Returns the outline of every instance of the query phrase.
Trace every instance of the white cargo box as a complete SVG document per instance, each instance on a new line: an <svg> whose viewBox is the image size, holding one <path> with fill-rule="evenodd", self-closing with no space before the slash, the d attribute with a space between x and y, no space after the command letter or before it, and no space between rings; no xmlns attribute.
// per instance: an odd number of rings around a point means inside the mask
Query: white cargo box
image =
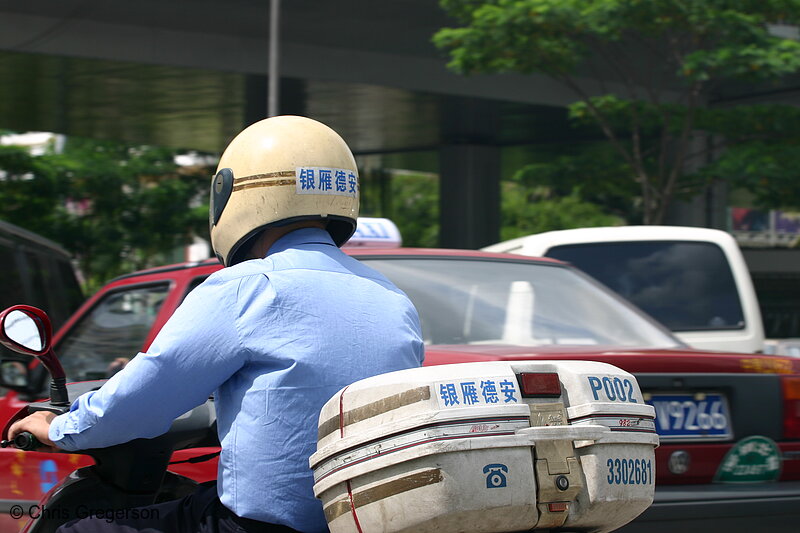
<svg viewBox="0 0 800 533"><path fill-rule="evenodd" d="M314 494L320 498L332 533L413 532L502 532L558 528L600 532L613 530L633 520L653 502L655 473L654 448L658 445L653 408L644 403L635 377L609 364L579 361L522 361L474 363L429 367L390 373L359 381L342 390L324 405L320 416L318 450L309 460L315 477Z"/></svg>

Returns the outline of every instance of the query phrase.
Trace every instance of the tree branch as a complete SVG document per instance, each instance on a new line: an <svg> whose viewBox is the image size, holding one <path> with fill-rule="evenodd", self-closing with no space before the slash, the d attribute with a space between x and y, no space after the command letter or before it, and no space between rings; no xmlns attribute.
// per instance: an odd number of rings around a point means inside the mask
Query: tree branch
<svg viewBox="0 0 800 533"><path fill-rule="evenodd" d="M640 118L636 102L631 102L631 123L632 129L631 133L633 154L633 159L635 163L634 171L641 181L641 187L645 209L645 213L649 212L649 205L652 199L651 195L650 178L644 168L644 159L642 153L640 123Z"/></svg>
<svg viewBox="0 0 800 533"><path fill-rule="evenodd" d="M678 178L682 175L685 162L685 158L688 147L690 134L693 130L697 101L702 85L699 81L692 84L689 98L687 115L684 120L684 123L678 143L677 153L666 184L662 191L661 201L657 211L656 223L662 222L666 212L666 208L672 199Z"/></svg>
<svg viewBox="0 0 800 533"><path fill-rule="evenodd" d="M574 92L585 103L592 114L597 121L603 132L615 148L631 167L635 169L635 163L630 153L626 150L617 136L614 132L608 120L602 112L592 103L591 98L568 74L561 74L558 79Z"/></svg>

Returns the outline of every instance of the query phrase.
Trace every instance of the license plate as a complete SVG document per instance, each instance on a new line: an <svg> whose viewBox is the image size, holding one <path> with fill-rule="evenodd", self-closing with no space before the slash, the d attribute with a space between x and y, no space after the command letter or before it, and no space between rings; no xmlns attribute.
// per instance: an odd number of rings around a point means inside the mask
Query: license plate
<svg viewBox="0 0 800 533"><path fill-rule="evenodd" d="M652 394L646 402L654 407L656 416L655 425L661 440L665 441L682 439L699 440L727 440L732 438L732 433L729 410L726 399L722 394Z"/></svg>

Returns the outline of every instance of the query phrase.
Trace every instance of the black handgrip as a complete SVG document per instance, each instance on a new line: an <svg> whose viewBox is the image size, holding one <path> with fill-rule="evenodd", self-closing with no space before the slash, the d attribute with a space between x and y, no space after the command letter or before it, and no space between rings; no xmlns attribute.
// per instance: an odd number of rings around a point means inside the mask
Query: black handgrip
<svg viewBox="0 0 800 533"><path fill-rule="evenodd" d="M15 436L13 440L13 445L18 449L30 451L39 448L42 444L34 435L27 431L23 431Z"/></svg>

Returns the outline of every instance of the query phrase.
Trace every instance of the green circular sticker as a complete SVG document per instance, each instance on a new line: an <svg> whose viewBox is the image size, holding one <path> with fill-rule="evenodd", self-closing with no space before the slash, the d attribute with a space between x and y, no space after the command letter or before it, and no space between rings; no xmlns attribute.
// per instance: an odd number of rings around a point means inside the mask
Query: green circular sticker
<svg viewBox="0 0 800 533"><path fill-rule="evenodd" d="M726 454L715 476L714 481L720 483L748 483L774 481L780 476L782 463L779 449L775 442L764 436L752 436L741 440Z"/></svg>

